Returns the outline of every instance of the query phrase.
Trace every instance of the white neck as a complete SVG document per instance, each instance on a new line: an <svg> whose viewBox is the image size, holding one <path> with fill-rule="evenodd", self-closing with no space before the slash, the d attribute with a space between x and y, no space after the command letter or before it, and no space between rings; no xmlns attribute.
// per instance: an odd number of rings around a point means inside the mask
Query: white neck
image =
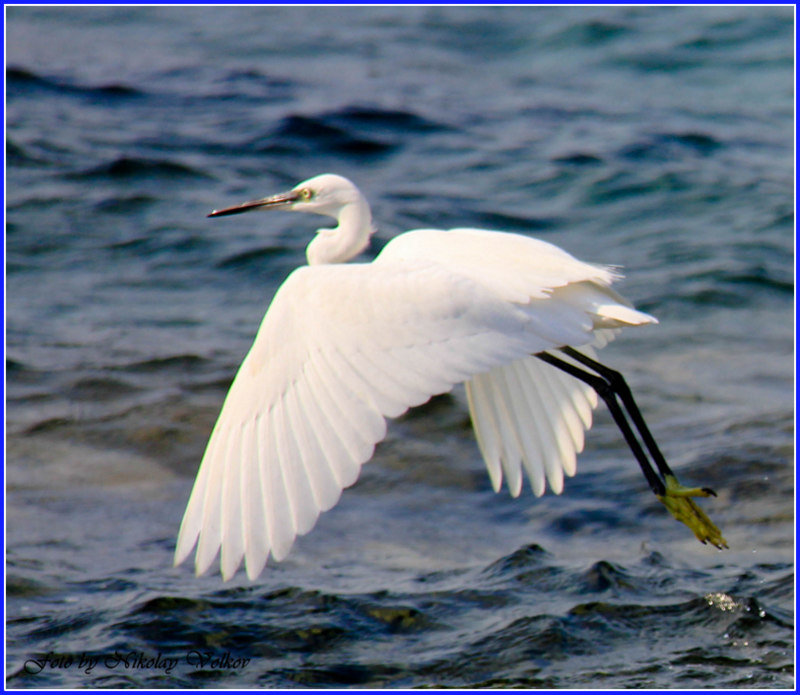
<svg viewBox="0 0 800 695"><path fill-rule="evenodd" d="M317 235L308 246L306 250L308 265L340 263L347 262L366 248L373 230L371 214L369 207L365 199L361 198L342 206L337 215L338 226L331 229L317 229Z"/></svg>

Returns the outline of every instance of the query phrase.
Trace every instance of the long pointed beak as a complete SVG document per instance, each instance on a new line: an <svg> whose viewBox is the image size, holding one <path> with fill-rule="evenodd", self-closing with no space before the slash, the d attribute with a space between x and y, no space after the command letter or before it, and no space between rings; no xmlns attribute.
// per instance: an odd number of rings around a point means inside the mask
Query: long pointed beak
<svg viewBox="0 0 800 695"><path fill-rule="evenodd" d="M261 208L276 208L290 205L298 199L299 194L293 191L284 193L253 201L246 202L238 205L213 211L206 216L213 217L237 214Z"/></svg>

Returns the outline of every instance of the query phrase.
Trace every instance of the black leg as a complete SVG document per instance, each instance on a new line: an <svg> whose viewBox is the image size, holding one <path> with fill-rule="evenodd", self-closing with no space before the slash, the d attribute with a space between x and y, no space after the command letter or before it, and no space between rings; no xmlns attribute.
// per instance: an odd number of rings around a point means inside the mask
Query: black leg
<svg viewBox="0 0 800 695"><path fill-rule="evenodd" d="M577 361L589 367L606 379L614 392L618 395L652 457L658 469L664 478L675 475L660 450L645 421L622 374L585 355L571 347L567 346L561 350ZM717 496L711 488L703 487L703 491L712 496Z"/></svg>
<svg viewBox="0 0 800 695"><path fill-rule="evenodd" d="M563 347L562 351L569 356L592 369L603 377L609 384L612 390L618 395L627 411L660 472L663 476L674 475L657 445L642 415L622 374L603 365L571 347Z"/></svg>
<svg viewBox="0 0 800 695"><path fill-rule="evenodd" d="M617 399L618 395L640 433L642 429L630 410L625 398L619 391L618 380L609 376L606 372L612 372L624 383L621 375L601 365L602 371L593 367L597 375L547 352L535 354L535 356L591 386L604 401L638 463L654 493L662 497L665 493L665 484L652 465L630 426L625 414ZM570 348L565 348L564 352L577 360L576 354L582 358L586 356ZM658 468L664 476L671 472L665 462L666 471L658 464L658 458L654 457ZM642 434L645 443L652 454L652 450L646 437ZM633 406L643 424L643 419L634 402ZM625 386L631 401L630 390Z"/></svg>
<svg viewBox="0 0 800 695"><path fill-rule="evenodd" d="M536 353L536 357L591 386L605 402L653 491L674 517L688 526L702 543L710 543L721 549L729 546L719 530L691 498L717 495L709 488L687 488L680 484L659 449L622 375L571 347L564 347L560 350L577 364L547 352ZM654 468L630 425L628 418L632 422L654 462Z"/></svg>

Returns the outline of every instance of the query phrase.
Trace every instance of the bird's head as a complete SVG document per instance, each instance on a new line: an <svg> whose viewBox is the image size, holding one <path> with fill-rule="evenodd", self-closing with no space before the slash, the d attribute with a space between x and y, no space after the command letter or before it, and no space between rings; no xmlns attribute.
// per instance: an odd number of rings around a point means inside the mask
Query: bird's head
<svg viewBox="0 0 800 695"><path fill-rule="evenodd" d="M374 230L369 207L365 199L353 183L344 177L333 174L322 174L300 183L290 191L231 207L213 211L207 216L212 217L235 214L255 210L283 209L310 212L335 218L339 224L334 228L317 229L317 234L308 247L306 253L309 264L339 263L349 260L365 249Z"/></svg>
<svg viewBox="0 0 800 695"><path fill-rule="evenodd" d="M275 195L226 208L212 211L208 216L213 217L235 214L256 210L283 209L308 212L338 218L343 208L348 205L361 202L363 198L356 186L346 178L335 174L321 174L299 184L289 191Z"/></svg>

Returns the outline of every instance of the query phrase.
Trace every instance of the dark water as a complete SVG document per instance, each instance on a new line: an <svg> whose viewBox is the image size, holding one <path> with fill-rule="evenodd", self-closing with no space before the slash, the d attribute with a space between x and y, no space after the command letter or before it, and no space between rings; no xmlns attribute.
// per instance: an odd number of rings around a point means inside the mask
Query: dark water
<svg viewBox="0 0 800 695"><path fill-rule="evenodd" d="M7 585L7 686L14 687L275 687L788 688L794 685L794 379L793 8L7 8ZM702 504L731 543L724 553L701 545L654 500L607 414L602 412L562 496L493 495L470 430L463 391L436 400L395 422L359 482L280 565L272 565L256 583L194 577L188 567L170 568L174 540L196 467L228 385L278 284L303 258L317 221L290 215L205 220L211 208L275 192L324 170L352 177L372 201L379 228L375 249L398 232L417 226L482 226L541 236L587 260L626 267L622 291L662 323L623 335L602 356L625 371L657 437L683 480L713 487L720 497Z"/></svg>

